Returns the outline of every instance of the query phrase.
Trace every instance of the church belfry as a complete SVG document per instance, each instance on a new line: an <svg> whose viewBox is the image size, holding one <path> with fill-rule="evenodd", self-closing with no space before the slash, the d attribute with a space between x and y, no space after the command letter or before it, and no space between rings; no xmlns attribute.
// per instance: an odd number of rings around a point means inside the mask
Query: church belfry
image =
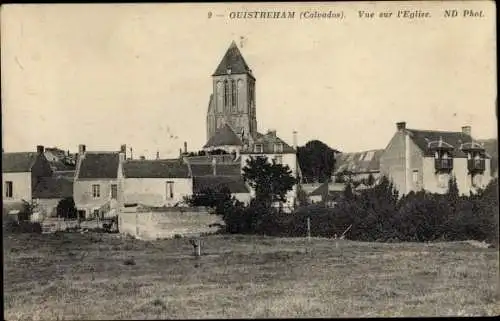
<svg viewBox="0 0 500 321"><path fill-rule="evenodd" d="M255 79L250 68L249 68L235 42L233 41L213 74L212 73L213 88L213 92L210 98L207 116L207 141L214 135L217 130L228 124L237 136L246 138L250 135L257 131L255 100Z"/></svg>

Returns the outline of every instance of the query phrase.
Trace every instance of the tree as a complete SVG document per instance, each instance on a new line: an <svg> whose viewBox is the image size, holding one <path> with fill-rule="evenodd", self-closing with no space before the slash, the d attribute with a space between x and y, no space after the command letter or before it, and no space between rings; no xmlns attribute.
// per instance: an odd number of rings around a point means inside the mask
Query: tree
<svg viewBox="0 0 500 321"><path fill-rule="evenodd" d="M335 156L336 150L333 149L319 140L313 140L306 143L305 146L299 147L297 151L298 162L301 168L303 176L308 181L323 182L330 181L335 165Z"/></svg>
<svg viewBox="0 0 500 321"><path fill-rule="evenodd" d="M255 192L255 197L257 201L269 206L275 202L286 202L286 195L293 187L297 183L297 179L292 176L292 172L288 165L283 165L272 162L272 164L268 162L266 157L252 157L247 160L246 165L243 169L243 178Z"/></svg>
<svg viewBox="0 0 500 321"><path fill-rule="evenodd" d="M448 184L448 190L446 194L447 197L450 203L450 208L453 210L450 212L454 213L456 209L460 198L459 191L456 179L454 175L450 177Z"/></svg>
<svg viewBox="0 0 500 321"><path fill-rule="evenodd" d="M68 197L59 201L59 202L56 209L58 218L59 217L69 218L76 219L77 217L77 209L76 209L74 200L72 197Z"/></svg>

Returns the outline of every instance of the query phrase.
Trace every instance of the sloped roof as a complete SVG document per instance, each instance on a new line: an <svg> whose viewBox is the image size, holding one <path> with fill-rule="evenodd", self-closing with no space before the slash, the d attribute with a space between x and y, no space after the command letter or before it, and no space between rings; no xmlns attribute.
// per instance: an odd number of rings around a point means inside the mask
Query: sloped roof
<svg viewBox="0 0 500 321"><path fill-rule="evenodd" d="M327 181L319 186L308 195L313 196L322 196L328 194L329 190L329 186Z"/></svg>
<svg viewBox="0 0 500 321"><path fill-rule="evenodd" d="M233 163L225 164L227 163L219 164L217 163L215 166L216 172L216 176L237 176L241 175L241 163ZM213 164L190 164L191 172L193 176L213 176Z"/></svg>
<svg viewBox="0 0 500 321"><path fill-rule="evenodd" d="M473 138L469 135L462 132L436 131L429 130L425 130L407 129L407 132L412 140L423 152L425 156L429 157L433 157L433 151L429 147L429 143L433 143L441 141L445 144L451 145L453 148L452 153L453 157L460 158L466 158L467 156L460 148L462 143L469 143L473 141Z"/></svg>
<svg viewBox="0 0 500 321"><path fill-rule="evenodd" d="M180 160L176 159L177 160L127 160L123 165L123 175L127 178L186 178L190 177L189 169L188 165L184 163Z"/></svg>
<svg viewBox="0 0 500 321"><path fill-rule="evenodd" d="M236 134L228 124L226 124L217 130L204 146L204 148L222 146L241 146L242 142L240 138Z"/></svg>
<svg viewBox="0 0 500 321"><path fill-rule="evenodd" d="M83 159L82 159L78 176L78 179L116 179L118 170L119 158L119 152L86 152Z"/></svg>
<svg viewBox="0 0 500 321"><path fill-rule="evenodd" d="M248 66L242 55L235 42L233 41L219 64L213 75L213 76L226 75L228 74L228 69L230 69L232 74L248 74L252 75L251 69Z"/></svg>
<svg viewBox="0 0 500 321"><path fill-rule="evenodd" d="M30 172L32 167L36 160L38 155L36 152L15 152L11 153L2 153L2 172L6 173L9 172Z"/></svg>
<svg viewBox="0 0 500 321"><path fill-rule="evenodd" d="M33 198L47 199L73 197L73 181L65 178L51 177L43 177L45 178L40 178L33 192Z"/></svg>
<svg viewBox="0 0 500 321"><path fill-rule="evenodd" d="M355 173L360 173L375 172L380 170L380 159L385 149L377 149L375 150L371 150L359 152L349 153L341 153L337 155L336 160L336 168L335 173L337 173L345 171L349 171Z"/></svg>
<svg viewBox="0 0 500 321"><path fill-rule="evenodd" d="M256 133L253 136L253 143L249 146L241 150L241 154L277 154L281 153L285 154L296 153L296 150L275 134L277 133L273 131L266 134ZM280 144L282 145L282 152L275 152L275 145ZM255 145L262 145L262 152L255 152Z"/></svg>
<svg viewBox="0 0 500 321"><path fill-rule="evenodd" d="M242 176L194 176L193 179L193 192L198 193L202 192L205 188L217 189L223 187L227 187L231 193L250 193L246 185Z"/></svg>

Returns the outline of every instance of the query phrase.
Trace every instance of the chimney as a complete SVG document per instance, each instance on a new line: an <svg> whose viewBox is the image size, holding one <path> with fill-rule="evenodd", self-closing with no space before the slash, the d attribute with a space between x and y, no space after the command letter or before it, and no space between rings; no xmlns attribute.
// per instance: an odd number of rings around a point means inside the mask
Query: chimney
<svg viewBox="0 0 500 321"><path fill-rule="evenodd" d="M141 155L140 158L140 160L145 160L146 159L145 156Z"/></svg>
<svg viewBox="0 0 500 321"><path fill-rule="evenodd" d="M187 142L184 142L184 153L188 154L187 153Z"/></svg>
<svg viewBox="0 0 500 321"><path fill-rule="evenodd" d="M126 144L122 144L120 147L120 152L126 154Z"/></svg>
<svg viewBox="0 0 500 321"><path fill-rule="evenodd" d="M125 151L120 151L119 156L119 162L122 163L126 160L126 155Z"/></svg>
<svg viewBox="0 0 500 321"><path fill-rule="evenodd" d="M84 154L86 150L86 146L84 144L80 144L78 148L78 153L80 156L84 156L82 155Z"/></svg>
<svg viewBox="0 0 500 321"><path fill-rule="evenodd" d="M43 154L44 152L44 146L40 145L37 145L37 153L39 154Z"/></svg>
<svg viewBox="0 0 500 321"><path fill-rule="evenodd" d="M297 149L297 131L293 131L293 148L296 149Z"/></svg>
<svg viewBox="0 0 500 321"><path fill-rule="evenodd" d="M212 165L213 175L216 176L216 167L217 161L215 157L213 157L212 160Z"/></svg>
<svg viewBox="0 0 500 321"><path fill-rule="evenodd" d="M179 151L179 156L181 157L183 153L182 152L182 148L180 148Z"/></svg>
<svg viewBox="0 0 500 321"><path fill-rule="evenodd" d="M130 152L129 159L133 159L133 150L130 146L130 150L129 148Z"/></svg>
<svg viewBox="0 0 500 321"><path fill-rule="evenodd" d="M156 158L157 160L160 159L160 155L158 150L156 153Z"/></svg>
<svg viewBox="0 0 500 321"><path fill-rule="evenodd" d="M406 122L400 122L396 123L397 130L400 131L406 129Z"/></svg>
<svg viewBox="0 0 500 321"><path fill-rule="evenodd" d="M462 133L467 135L471 136L471 126L463 126L462 129Z"/></svg>

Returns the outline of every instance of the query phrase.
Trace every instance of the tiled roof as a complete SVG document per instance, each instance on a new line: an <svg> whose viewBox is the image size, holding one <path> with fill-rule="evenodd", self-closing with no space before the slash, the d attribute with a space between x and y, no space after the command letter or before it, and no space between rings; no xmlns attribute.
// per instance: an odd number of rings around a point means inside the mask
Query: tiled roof
<svg viewBox="0 0 500 321"><path fill-rule="evenodd" d="M177 159L173 160L127 160L123 165L123 175L127 178L186 178L190 177L189 169L188 165Z"/></svg>
<svg viewBox="0 0 500 321"><path fill-rule="evenodd" d="M230 69L231 74L252 74L250 69L244 59L242 55L235 42L233 41L228 49L225 54L213 75L213 76L226 75L228 74L228 69Z"/></svg>
<svg viewBox="0 0 500 321"><path fill-rule="evenodd" d="M218 164L218 162L215 166L216 172L216 176L237 176L241 175L241 163L225 164ZM213 176L213 164L190 164L191 171L193 176Z"/></svg>
<svg viewBox="0 0 500 321"><path fill-rule="evenodd" d="M451 145L453 148L452 153L453 157L460 158L466 158L467 156L460 148L461 144L470 142L474 141L472 137L462 132L433 131L429 130L424 130L406 129L407 132L412 140L423 152L425 156L430 157L434 157L434 153L429 147L429 143L432 148L432 144L437 144L436 142L442 141L446 145Z"/></svg>
<svg viewBox="0 0 500 321"><path fill-rule="evenodd" d="M242 176L203 176L199 177L195 176L193 179L193 192L198 193L202 192L205 188L217 189L224 186L228 188L231 193L250 193L246 185Z"/></svg>
<svg viewBox="0 0 500 321"><path fill-rule="evenodd" d="M266 134L256 133L254 135L253 144L241 150L241 154L271 154L278 153L276 154L283 153L296 153L295 149L288 144L276 135L276 132L270 132ZM282 148L282 152L275 152L275 146L281 144ZM262 145L262 152L256 152L255 145Z"/></svg>
<svg viewBox="0 0 500 321"><path fill-rule="evenodd" d="M98 179L102 178L107 179L116 179L118 170L119 158L119 152L86 152L83 159L82 159L78 176L78 179Z"/></svg>
<svg viewBox="0 0 500 321"><path fill-rule="evenodd" d="M226 124L217 130L204 146L204 148L222 146L242 146L242 141L231 128L228 124Z"/></svg>
<svg viewBox="0 0 500 321"><path fill-rule="evenodd" d="M45 178L40 178L33 192L33 198L49 199L58 198L64 198L73 196L73 181L65 178L49 177L43 177Z"/></svg>
<svg viewBox="0 0 500 321"><path fill-rule="evenodd" d="M30 172L32 167L36 160L38 154L35 152L16 152L12 153L2 153L2 172Z"/></svg>
<svg viewBox="0 0 500 321"><path fill-rule="evenodd" d="M336 158L335 173L337 173L345 171L349 171L355 173L361 173L374 172L379 171L380 167L380 158L384 151L383 149L376 149L378 150L373 150L351 153L342 153L338 154Z"/></svg>

